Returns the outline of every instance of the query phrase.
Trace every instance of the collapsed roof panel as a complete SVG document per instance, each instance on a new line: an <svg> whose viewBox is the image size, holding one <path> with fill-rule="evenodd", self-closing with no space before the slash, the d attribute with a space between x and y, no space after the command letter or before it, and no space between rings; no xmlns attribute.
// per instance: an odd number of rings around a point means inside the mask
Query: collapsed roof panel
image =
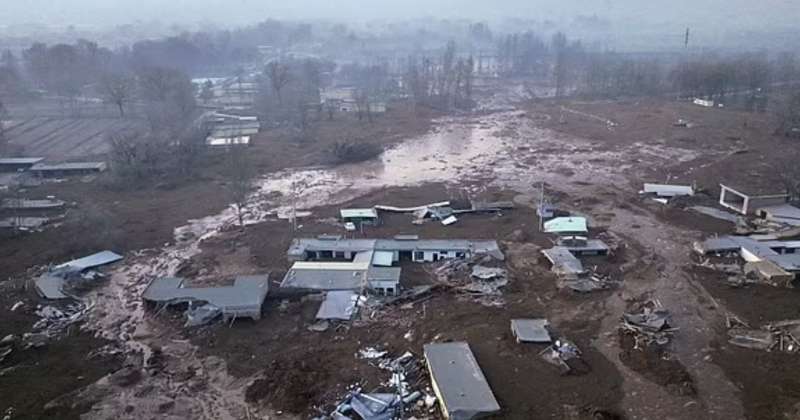
<svg viewBox="0 0 800 420"><path fill-rule="evenodd" d="M687 186L663 184L644 183L643 193L653 193L660 197L666 197L668 198L678 196L694 196L694 190L692 186Z"/></svg>
<svg viewBox="0 0 800 420"><path fill-rule="evenodd" d="M560 275L580 275L585 271L581 261L574 256L567 248L561 247L555 247L553 248L541 251L551 263L553 272Z"/></svg>
<svg viewBox="0 0 800 420"><path fill-rule="evenodd" d="M452 343L442 343L428 344L424 346L424 354L434 390L439 400L444 416L454 420L464 420L482 417L500 411L500 407L468 344L464 342L454 342Z"/></svg>
<svg viewBox="0 0 800 420"><path fill-rule="evenodd" d="M317 319L323 319L350 320L354 316L358 303L359 295L352 291L331 291L326 293L325 297L321 304L316 316Z"/></svg>
<svg viewBox="0 0 800 420"><path fill-rule="evenodd" d="M551 337L548 330L549 322L545 319L511 319L511 329L518 342L545 343L551 343Z"/></svg>

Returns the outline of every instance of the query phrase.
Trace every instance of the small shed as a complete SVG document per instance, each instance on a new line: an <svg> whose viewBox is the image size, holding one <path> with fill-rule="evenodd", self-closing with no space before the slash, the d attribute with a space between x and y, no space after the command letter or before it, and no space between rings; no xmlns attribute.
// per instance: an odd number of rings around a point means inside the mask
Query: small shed
<svg viewBox="0 0 800 420"><path fill-rule="evenodd" d="M424 355L434 391L439 401L443 416L447 419L456 420L469 420L488 416L500 411L500 407L488 383L469 346L466 342L428 344L424 346Z"/></svg>
<svg viewBox="0 0 800 420"><path fill-rule="evenodd" d="M354 223L356 226L369 225L375 226L379 224L379 217L376 209L372 208L355 208L351 209L341 209L340 214L342 221L346 223Z"/></svg>

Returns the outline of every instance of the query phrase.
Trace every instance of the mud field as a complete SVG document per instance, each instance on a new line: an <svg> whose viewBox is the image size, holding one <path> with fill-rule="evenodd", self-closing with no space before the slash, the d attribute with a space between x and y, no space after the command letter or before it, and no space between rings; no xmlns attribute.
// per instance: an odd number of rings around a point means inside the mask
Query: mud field
<svg viewBox="0 0 800 420"><path fill-rule="evenodd" d="M787 354L761 353L728 345L725 326L726 314L732 313L755 324L798 316L795 291L760 287L727 290L715 273L696 269L691 243L709 234L731 232L733 225L687 211L683 203L666 206L638 196L642 181L696 182L708 192L695 198L699 204L714 200L716 185L729 177L747 181L741 173L761 173L766 181L773 175L761 164L776 154L781 140L770 137L766 118L724 110L708 110L670 102L623 103L519 103L515 87L507 87L507 96L489 98L480 113L438 118L429 132L397 142L376 159L361 164L288 168L263 173L248 202L245 229L238 228L233 207L175 227L173 240L127 253L106 284L87 295L96 304L81 331L50 346L66 346L84 339L89 349L106 345L103 355L117 355L71 384L69 397L43 407L59 395L44 394L25 404L13 390L24 375L17 370L0 376L1 395L14 395L15 418L113 418L206 418L211 419L306 418L331 409L354 383L371 390L385 380L385 373L355 356L364 347L379 347L398 355L408 350L420 357L422 345L431 341L468 340L503 410L496 418L522 419L555 418L699 418L732 419L794 418L800 387L792 368L799 360ZM333 220L342 206L413 206L444 200L513 200L517 207L500 215L467 215L449 228L435 222L414 226L409 215L392 215L363 235L376 238L403 233L429 238L497 239L506 255L510 281L499 301L490 304L447 287L436 287L427 301L409 306L388 307L345 328L320 333L308 331L319 302L292 296L269 297L259 322L243 321L184 330L180 312L168 311L157 314L143 306L140 295L152 277L181 274L192 277L197 284L221 284L236 274L270 272L272 281L279 281L289 266L284 254L292 238L343 231ZM588 217L592 236L600 235L617 248L611 258L586 261L619 284L610 290L581 295L561 289L539 253L553 238L538 232L534 208L543 184L549 198L563 208ZM576 342L586 366L567 375L538 358L542 346L518 344L510 334L509 320L520 317L546 317L559 333ZM635 348L619 331L621 315L633 304L655 298L671 311L676 332L668 345L657 350ZM407 285L432 284L434 266L405 265L401 281ZM296 233L286 218L295 208L304 212ZM677 117L699 122L697 129L672 126ZM19 288L2 301L4 309L20 298ZM15 313L20 329L26 317Z"/></svg>

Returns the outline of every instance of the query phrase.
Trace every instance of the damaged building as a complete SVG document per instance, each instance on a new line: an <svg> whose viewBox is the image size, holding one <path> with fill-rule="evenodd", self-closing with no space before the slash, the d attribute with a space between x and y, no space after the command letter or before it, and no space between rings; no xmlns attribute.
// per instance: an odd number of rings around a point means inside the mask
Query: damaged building
<svg viewBox="0 0 800 420"><path fill-rule="evenodd" d="M399 236L392 239L346 239L336 236L325 236L315 239L296 239L286 254L294 263L285 276L280 287L316 290L368 290L381 295L394 295L399 293L401 268L393 266L401 261L432 262L448 259L466 259L478 254L485 254L502 260L504 257L496 241L484 240L423 240L413 236Z"/></svg>
<svg viewBox="0 0 800 420"><path fill-rule="evenodd" d="M758 240L752 237L738 236L723 236L708 239L702 242L695 242L694 247L695 251L702 255L716 255L735 254L741 257L746 263L744 268L746 272L757 274L766 281L775 284L786 284L800 277L800 241Z"/></svg>
<svg viewBox="0 0 800 420"><path fill-rule="evenodd" d="M788 201L789 197L785 190L779 190L772 187L773 191L765 192L743 187L733 187L722 184L719 185L721 189L719 203L723 207L744 215L754 215L758 209L766 207L783 205Z"/></svg>
<svg viewBox="0 0 800 420"><path fill-rule="evenodd" d="M207 314L204 318L211 319L221 315L225 321L242 317L260 320L262 306L269 290L269 275L253 275L251 276L237 276L231 286L209 287L187 287L183 278L168 277L156 278L149 283L142 296L146 302L167 306L183 304L198 305L204 308ZM192 316L191 310L187 315Z"/></svg>

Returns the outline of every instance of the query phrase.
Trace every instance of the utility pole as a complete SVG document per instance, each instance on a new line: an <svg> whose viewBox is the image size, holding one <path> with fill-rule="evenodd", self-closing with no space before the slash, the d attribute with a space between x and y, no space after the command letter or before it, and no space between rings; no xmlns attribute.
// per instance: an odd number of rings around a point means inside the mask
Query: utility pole
<svg viewBox="0 0 800 420"><path fill-rule="evenodd" d="M544 190L544 183L542 180L541 185L540 195L540 199L539 208L538 206L537 212L539 215L539 232L543 231L544 217L543 212L544 214L544 205L545 201Z"/></svg>
<svg viewBox="0 0 800 420"><path fill-rule="evenodd" d="M684 44L685 49L688 49L690 38L690 28L687 27L685 34L685 46Z"/></svg>

